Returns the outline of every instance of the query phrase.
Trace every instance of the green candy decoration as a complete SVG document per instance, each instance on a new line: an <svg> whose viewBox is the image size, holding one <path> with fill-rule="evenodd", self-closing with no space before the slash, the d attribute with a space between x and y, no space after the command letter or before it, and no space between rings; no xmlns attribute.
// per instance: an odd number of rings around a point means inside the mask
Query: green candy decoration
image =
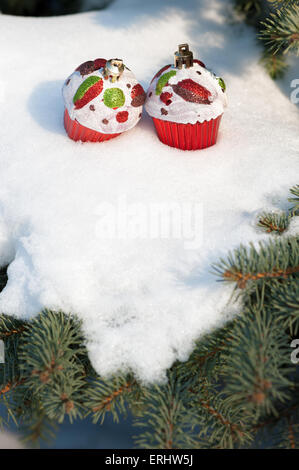
<svg viewBox="0 0 299 470"><path fill-rule="evenodd" d="M170 71L162 75L159 79L156 86L156 90L155 91L156 95L160 95L162 92L163 87L164 87L172 76L176 75L176 71L172 70L174 71Z"/></svg>
<svg viewBox="0 0 299 470"><path fill-rule="evenodd" d="M123 106L125 103L125 96L123 92L120 88L108 88L104 93L104 97L103 97L105 105L110 108L117 108Z"/></svg>
<svg viewBox="0 0 299 470"><path fill-rule="evenodd" d="M226 85L223 79L219 77L216 77L219 84L222 89L222 90L224 93L226 89Z"/></svg>

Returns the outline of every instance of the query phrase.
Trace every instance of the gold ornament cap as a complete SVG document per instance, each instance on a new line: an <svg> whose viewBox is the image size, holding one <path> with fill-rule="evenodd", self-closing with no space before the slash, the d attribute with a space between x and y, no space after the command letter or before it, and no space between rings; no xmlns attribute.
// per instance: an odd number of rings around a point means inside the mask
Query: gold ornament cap
<svg viewBox="0 0 299 470"><path fill-rule="evenodd" d="M178 50L174 54L174 66L179 69L182 69L182 67L189 68L193 66L193 55L192 51L189 50L189 45L185 43L186 44L181 44L178 46Z"/></svg>
<svg viewBox="0 0 299 470"><path fill-rule="evenodd" d="M123 60L119 59L111 59L106 62L106 64L104 70L104 74L105 78L110 79L113 83L119 80L125 68L124 63L123 65Z"/></svg>

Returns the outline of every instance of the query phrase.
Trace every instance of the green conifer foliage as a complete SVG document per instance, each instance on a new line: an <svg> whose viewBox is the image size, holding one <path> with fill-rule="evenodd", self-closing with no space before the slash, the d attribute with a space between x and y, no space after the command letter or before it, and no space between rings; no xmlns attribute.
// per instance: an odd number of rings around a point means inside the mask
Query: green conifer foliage
<svg viewBox="0 0 299 470"><path fill-rule="evenodd" d="M287 68L287 63L286 59L287 55L291 53L299 55L299 0L234 0L235 9L244 19L249 24L255 26L259 37L263 44L264 48L260 62L264 65L270 76L274 79L282 77Z"/></svg>

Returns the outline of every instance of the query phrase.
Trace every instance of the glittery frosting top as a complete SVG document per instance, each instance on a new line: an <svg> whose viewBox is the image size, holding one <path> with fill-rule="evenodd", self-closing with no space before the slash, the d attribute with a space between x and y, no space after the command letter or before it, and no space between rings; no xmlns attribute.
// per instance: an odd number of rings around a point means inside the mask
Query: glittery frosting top
<svg viewBox="0 0 299 470"><path fill-rule="evenodd" d="M98 59L83 63L68 77L63 86L63 96L70 118L77 121L82 125L90 129L106 134L122 133L134 127L141 118L142 110L146 95L142 87L137 81L133 73L126 67L122 63L119 59L112 59L108 61L105 59ZM117 61L117 66L113 63Z"/></svg>
<svg viewBox="0 0 299 470"><path fill-rule="evenodd" d="M186 124L188 123L193 124L197 122L201 123L216 118L222 114L227 104L227 99L224 81L209 71L201 61L193 59L193 66L179 68L171 65L165 66L154 76L147 93L145 108L150 116L156 118L167 121Z"/></svg>

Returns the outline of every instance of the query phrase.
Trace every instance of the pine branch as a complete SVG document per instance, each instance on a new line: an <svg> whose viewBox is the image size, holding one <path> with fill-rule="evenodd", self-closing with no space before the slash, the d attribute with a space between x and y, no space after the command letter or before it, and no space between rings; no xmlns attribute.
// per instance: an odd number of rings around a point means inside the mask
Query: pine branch
<svg viewBox="0 0 299 470"><path fill-rule="evenodd" d="M135 422L135 426L141 427L147 429L143 433L136 438L136 442L139 447L144 448L174 449L183 448L189 448L193 435L191 427L192 418L190 410L184 405L184 397L188 398L188 385L180 382L176 377L175 372L170 372L169 382L165 385L159 386L157 385L150 388L144 398L143 404L144 410L142 414L142 419L138 418Z"/></svg>
<svg viewBox="0 0 299 470"><path fill-rule="evenodd" d="M6 315L0 314L0 340L5 340L12 336L16 335L20 335L25 332L27 324L27 322L22 321L12 317L10 317Z"/></svg>
<svg viewBox="0 0 299 470"><path fill-rule="evenodd" d="M271 292L273 315L276 315L278 320L282 321L283 328L288 329L291 335L297 335L299 331L299 284L297 279L283 284L278 283L274 283L271 287Z"/></svg>
<svg viewBox="0 0 299 470"><path fill-rule="evenodd" d="M283 77L288 68L288 65L286 61L286 56L281 53L277 53L275 54L266 49L264 49L260 62L264 67L267 71L271 78L275 80Z"/></svg>
<svg viewBox="0 0 299 470"><path fill-rule="evenodd" d="M82 395L84 391L85 384L84 379L76 370L71 369L67 371L64 377L60 375L56 376L52 382L45 385L39 394L41 404L46 415L51 421L62 423L67 415L71 423L76 419L84 416L86 412L86 408L85 404L82 400Z"/></svg>
<svg viewBox="0 0 299 470"><path fill-rule="evenodd" d="M34 411L30 416L30 418L21 423L20 431L23 436L23 442L28 443L32 446L39 447L41 441L49 443L55 439L55 431L57 431L57 427L56 423L50 420L46 415L43 409L37 401Z"/></svg>
<svg viewBox="0 0 299 470"><path fill-rule="evenodd" d="M65 375L68 369L75 365L81 369L80 359L80 355L85 353L85 348L83 348L83 339L81 335L81 324L73 317L64 315L62 312L53 312L45 310L35 319L32 322L23 335L20 347L20 357L23 361L22 368L22 374L26 377L30 377L31 387L35 388L36 391L45 384L52 380L52 377L56 375Z"/></svg>
<svg viewBox="0 0 299 470"><path fill-rule="evenodd" d="M0 366L0 383L4 386L8 383L14 383L18 382L20 377L19 364L18 349L19 343L26 330L28 323L3 314L0 317L0 340L4 341L5 347L5 363Z"/></svg>
<svg viewBox="0 0 299 470"><path fill-rule="evenodd" d="M81 333L81 323L74 318L59 312L45 311L33 320L21 339L19 355L20 361L21 377L26 379L26 386L41 403L49 419L62 422L65 416L69 417L70 421L83 414L84 406L82 399L82 390L86 385L86 376L82 356L86 354Z"/></svg>
<svg viewBox="0 0 299 470"><path fill-rule="evenodd" d="M272 4L275 8L283 8L293 4L296 4L296 1L298 4L298 0L268 0L268 2Z"/></svg>
<svg viewBox="0 0 299 470"><path fill-rule="evenodd" d="M262 228L268 233L273 233L282 234L288 227L292 216L289 214L284 213L280 214L276 213L263 213L259 216L258 225L258 226Z"/></svg>
<svg viewBox="0 0 299 470"><path fill-rule="evenodd" d="M293 449L297 448L296 447L295 440L295 436L294 432L293 423L292 423L290 418L288 418L288 436L290 444L290 448Z"/></svg>
<svg viewBox="0 0 299 470"><path fill-rule="evenodd" d="M109 411L111 410L112 403L122 394L126 391L130 390L130 383L127 382L122 386L118 388L112 392L102 400L99 404L92 408L93 413L97 413L102 410L105 409Z"/></svg>
<svg viewBox="0 0 299 470"><path fill-rule="evenodd" d="M296 214L294 215L299 214L299 185L297 185L290 189L291 194L295 197L291 197L287 200L290 202L295 205L290 209Z"/></svg>
<svg viewBox="0 0 299 470"><path fill-rule="evenodd" d="M283 409L279 409L279 414L275 415L266 416L264 419L260 420L252 426L253 431L259 431L267 428L272 427L278 424L282 421L287 420L287 421L295 414L297 414L298 410L298 404L293 404Z"/></svg>
<svg viewBox="0 0 299 470"><path fill-rule="evenodd" d="M142 394L142 389L133 376L120 376L114 377L108 380L99 377L91 382L88 392L88 397L85 403L93 417L93 422L97 423L100 419L101 425L104 421L105 417L108 412L112 415L114 421L118 423L120 414L126 414L126 401L130 400L131 394L136 405Z"/></svg>
<svg viewBox="0 0 299 470"><path fill-rule="evenodd" d="M286 60L286 53L292 51L299 51L297 34L298 32L298 0L279 0L266 2L266 0L234 0L235 11L243 16L246 23L254 26L257 31L258 37L263 42L264 48L261 59L261 62L269 74L273 79L281 78L284 74L288 67Z"/></svg>
<svg viewBox="0 0 299 470"><path fill-rule="evenodd" d="M12 391L16 387L20 385L24 384L25 380L26 379L22 379L14 382L7 382L7 384L3 386L0 390L0 396Z"/></svg>
<svg viewBox="0 0 299 470"><path fill-rule="evenodd" d="M299 240L295 237L271 241L267 244L263 243L259 243L259 249L258 251L252 243L249 249L243 246L228 255L227 259L221 259L219 263L213 266L215 272L220 275L223 281L231 282L235 282L238 288L242 289L246 288L248 283L252 281L265 281L273 279L287 279L299 273Z"/></svg>
<svg viewBox="0 0 299 470"><path fill-rule="evenodd" d="M232 440L234 440L236 435L237 438L243 438L244 434L244 432L239 425L236 424L232 422L228 419L221 413L211 406L210 403L203 400L199 400L199 402L200 406L207 410L209 414L216 418L223 426L228 429L232 436Z"/></svg>
<svg viewBox="0 0 299 470"><path fill-rule="evenodd" d="M290 449L295 443L295 448L298 448L299 440L299 408L298 397L296 402L292 401L285 407L280 407L277 415L266 416L255 425L254 425L253 429L256 433L256 443L260 442L262 448L279 448Z"/></svg>
<svg viewBox="0 0 299 470"><path fill-rule="evenodd" d="M222 369L230 352L232 321L228 325L205 336L196 342L194 349L187 361L174 364L173 368L182 381L191 381L193 390L197 385L201 384L201 379L204 378L210 382L214 382L218 379Z"/></svg>
<svg viewBox="0 0 299 470"><path fill-rule="evenodd" d="M260 308L256 306L251 306L235 325L234 337L229 364L225 371L226 382L224 389L227 405L233 408L237 405L241 406L244 413L251 417L251 423L258 422L261 416L272 414L279 416L279 410L290 399L293 382L291 375L294 368L290 361L289 337L282 328L279 320L272 314L271 309Z"/></svg>
<svg viewBox="0 0 299 470"><path fill-rule="evenodd" d="M252 24L254 24L260 16L262 12L262 4L261 0L234 0L234 6L237 13L240 14L245 17L247 23Z"/></svg>
<svg viewBox="0 0 299 470"><path fill-rule="evenodd" d="M223 393L218 384L216 387L210 385L207 390L205 386L195 392L194 397L190 398L192 406L192 413L197 423L199 432L196 447L207 448L232 448L241 447L250 443L253 437L250 431L250 417L245 415L241 407L237 406L232 407L227 405Z"/></svg>
<svg viewBox="0 0 299 470"><path fill-rule="evenodd" d="M282 9L278 10L274 13L271 13L269 18L261 23L264 27L260 34L260 38L264 41L269 50L276 54L280 52L286 53L291 51L299 55L299 5L291 4L291 5Z"/></svg>

